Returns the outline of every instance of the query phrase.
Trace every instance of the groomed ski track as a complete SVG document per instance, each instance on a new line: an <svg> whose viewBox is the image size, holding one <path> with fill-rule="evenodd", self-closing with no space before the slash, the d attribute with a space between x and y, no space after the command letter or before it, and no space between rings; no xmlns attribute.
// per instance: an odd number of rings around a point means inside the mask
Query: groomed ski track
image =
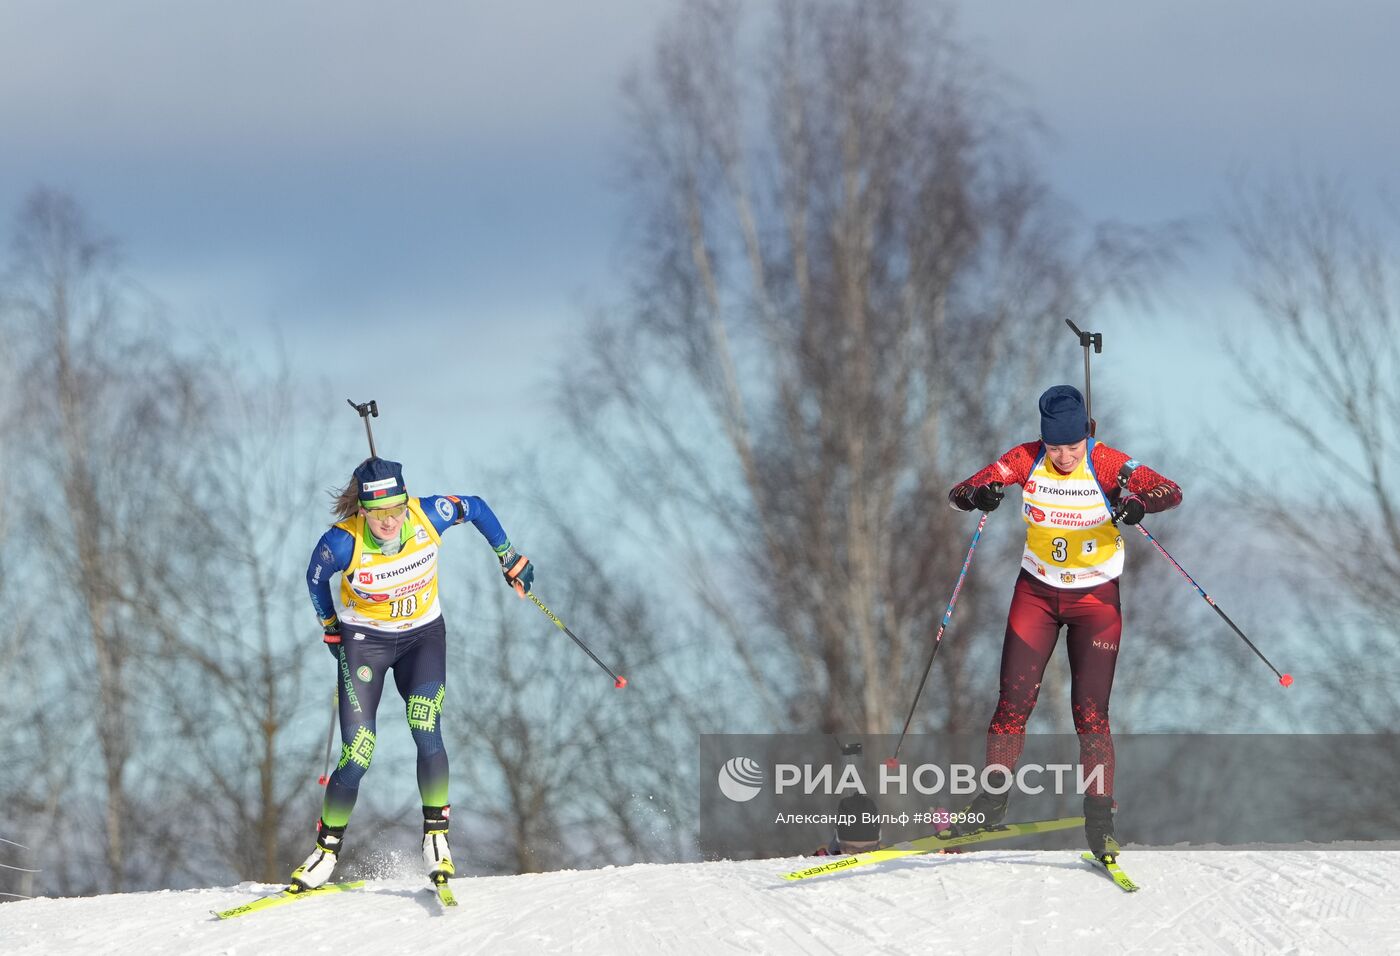
<svg viewBox="0 0 1400 956"><path fill-rule="evenodd" d="M209 911L228 908L275 887L260 885L15 902L0 905L0 952L7 954L220 954L411 953L416 954L793 954L1066 953L1400 953L1400 851L1142 851L1125 853L1121 862L1143 891L1126 895L1072 852L1003 850L911 858L795 883L784 882L782 874L811 862L802 858L621 867L453 881L460 907L445 912L425 883L409 877L372 880L364 890L315 898L234 920L214 922Z"/></svg>

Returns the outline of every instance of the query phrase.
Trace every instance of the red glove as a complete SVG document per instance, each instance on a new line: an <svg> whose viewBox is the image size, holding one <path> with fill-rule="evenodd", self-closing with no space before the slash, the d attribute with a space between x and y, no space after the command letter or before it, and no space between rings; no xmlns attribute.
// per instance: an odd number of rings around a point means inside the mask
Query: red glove
<svg viewBox="0 0 1400 956"><path fill-rule="evenodd" d="M339 660L342 638L338 619L333 618L329 623L323 623L324 634L323 641L325 645L335 658Z"/></svg>

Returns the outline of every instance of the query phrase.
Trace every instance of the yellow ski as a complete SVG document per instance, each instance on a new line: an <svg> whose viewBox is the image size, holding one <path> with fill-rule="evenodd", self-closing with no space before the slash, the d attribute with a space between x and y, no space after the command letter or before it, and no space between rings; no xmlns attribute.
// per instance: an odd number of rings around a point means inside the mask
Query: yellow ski
<svg viewBox="0 0 1400 956"><path fill-rule="evenodd" d="M1124 892L1137 892L1141 887L1130 879L1117 863L1117 853L1107 853L1102 857L1096 857L1093 853L1085 851L1082 855L1082 859L1086 862L1105 872Z"/></svg>
<svg viewBox="0 0 1400 956"><path fill-rule="evenodd" d="M213 911L213 915L218 919L228 919L279 906L308 897L359 889L365 887L365 881L331 883L315 889L303 890L294 890L289 887L276 894L269 895L225 911Z"/></svg>
<svg viewBox="0 0 1400 956"><path fill-rule="evenodd" d="M786 874L783 878L791 881L805 879L907 856L936 852L940 850L1030 834L1056 831L1083 825L1085 819L1081 816L1058 819L1001 825L959 837L930 836L859 854L839 857L827 863Z"/></svg>
<svg viewBox="0 0 1400 956"><path fill-rule="evenodd" d="M448 880L445 874L438 874L429 878L435 889L437 896L442 905L448 907L454 907L458 905L454 895L448 884Z"/></svg>

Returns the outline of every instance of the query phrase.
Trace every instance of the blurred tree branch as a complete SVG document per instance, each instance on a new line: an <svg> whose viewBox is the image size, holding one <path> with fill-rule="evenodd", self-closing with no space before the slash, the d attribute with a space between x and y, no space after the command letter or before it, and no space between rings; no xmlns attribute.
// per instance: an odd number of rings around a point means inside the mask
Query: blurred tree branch
<svg viewBox="0 0 1400 956"><path fill-rule="evenodd" d="M634 294L625 314L602 317L589 331L586 361L572 364L564 406L575 432L656 539L681 552L692 594L727 643L767 727L888 732L912 686L963 548L965 523L946 506L946 489L1019 438L1064 315L1082 315L1107 295L1140 295L1177 247L1176 231L1101 226L1085 235L1028 161L1037 122L1007 101L991 71L956 42L948 18L931 18L912 3L791 0L777 5L764 33L750 28L736 2L695 0L682 8L628 88L634 135L625 181L638 213L632 235ZM965 686L969 652L954 641L944 652L925 726L960 728L986 719ZM980 617L1001 604L976 580L964 591L962 617Z"/></svg>
<svg viewBox="0 0 1400 956"><path fill-rule="evenodd" d="M1391 730L1400 711L1391 659L1400 621L1400 521L1390 487L1400 462L1400 265L1397 255L1396 217L1370 216L1333 180L1299 174L1287 183L1255 188L1241 183L1230 215L1234 234L1244 257L1243 283L1261 318L1232 347L1241 385L1258 412L1283 430L1278 455L1294 464L1296 473L1282 472L1259 489L1257 472L1240 464L1239 498L1285 550L1291 567L1301 570L1292 589L1327 607L1310 630L1321 641L1299 649L1318 654L1317 674L1330 690L1328 712L1321 720L1344 730Z"/></svg>

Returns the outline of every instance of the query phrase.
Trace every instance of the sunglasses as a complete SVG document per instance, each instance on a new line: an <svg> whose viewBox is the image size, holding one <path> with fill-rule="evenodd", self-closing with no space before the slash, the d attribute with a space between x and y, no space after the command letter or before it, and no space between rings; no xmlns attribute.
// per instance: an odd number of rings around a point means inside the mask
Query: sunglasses
<svg viewBox="0 0 1400 956"><path fill-rule="evenodd" d="M381 521L392 520L402 517L407 511L407 504L398 505L384 508L364 509L366 517Z"/></svg>

